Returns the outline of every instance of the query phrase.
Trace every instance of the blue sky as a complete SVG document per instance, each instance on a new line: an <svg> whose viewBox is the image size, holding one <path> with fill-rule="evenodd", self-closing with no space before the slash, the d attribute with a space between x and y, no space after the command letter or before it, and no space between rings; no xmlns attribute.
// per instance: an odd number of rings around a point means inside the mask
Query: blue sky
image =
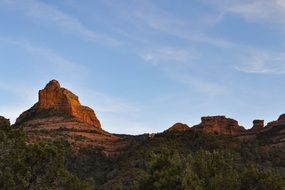
<svg viewBox="0 0 285 190"><path fill-rule="evenodd" d="M236 119L247 128L251 127L253 119L263 118L267 122L276 119L280 114L285 113L284 103L285 91L284 85L285 67L285 0L190 0L123 0L81 0L0 0L0 64L1 68L0 83L0 113L14 121L17 116L36 102L38 90L43 88L49 80L56 79L80 97L81 103L93 108L101 121L103 128L110 132L134 134L163 131L176 122L184 122L191 126L200 122L200 117L207 115L224 115Z"/></svg>

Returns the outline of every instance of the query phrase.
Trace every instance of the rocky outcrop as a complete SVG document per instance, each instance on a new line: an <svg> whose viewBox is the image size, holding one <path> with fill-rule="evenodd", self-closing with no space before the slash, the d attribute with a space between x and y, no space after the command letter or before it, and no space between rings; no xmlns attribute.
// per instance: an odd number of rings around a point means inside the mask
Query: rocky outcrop
<svg viewBox="0 0 285 190"><path fill-rule="evenodd" d="M0 126L10 126L10 122L9 119L4 118L6 117L0 116Z"/></svg>
<svg viewBox="0 0 285 190"><path fill-rule="evenodd" d="M105 154L110 155L116 154L122 151L129 143L129 141L111 134L102 129L99 121L96 116L94 111L91 108L81 105L77 96L68 90L61 87L58 81L52 79L45 87L45 88L39 91L39 100L33 107L21 114L19 118L16 121L15 126L22 128L25 133L26 133L28 142L32 143L44 140L48 140L52 141L61 139L66 140L76 149L87 147L96 147L101 149Z"/></svg>
<svg viewBox="0 0 285 190"><path fill-rule="evenodd" d="M283 115L280 115L278 119L275 121L269 122L266 127L271 127L279 125L285 125L285 114L281 114Z"/></svg>
<svg viewBox="0 0 285 190"><path fill-rule="evenodd" d="M179 132L186 131L190 129L188 125L187 124L179 123L175 123L173 126L166 130L166 132Z"/></svg>
<svg viewBox="0 0 285 190"><path fill-rule="evenodd" d="M245 131L245 130L241 125L240 127L238 123L236 120L229 118L224 117L226 116L208 116L206 117L202 117L201 119L201 123L192 127L191 130L197 131L201 131L205 132L210 133L210 132L217 133L232 135L238 135Z"/></svg>
<svg viewBox="0 0 285 190"><path fill-rule="evenodd" d="M33 107L22 114L20 116L16 121L16 126L32 118L41 117L39 118L54 116L54 115L68 117L72 117L76 119L81 122L91 125L97 128L101 128L101 125L94 112L91 108L81 105L78 97L68 90L61 87L58 81L53 80L48 83L44 89L39 91L39 100Z"/></svg>
<svg viewBox="0 0 285 190"><path fill-rule="evenodd" d="M249 130L252 132L259 132L264 129L264 120L254 120L253 123L253 127Z"/></svg>
<svg viewBox="0 0 285 190"><path fill-rule="evenodd" d="M285 147L285 114L283 114L279 116L279 118L275 121L269 122L263 129L263 130L256 135L258 140L266 140L267 143L271 144L271 146L276 146L276 147L280 146Z"/></svg>

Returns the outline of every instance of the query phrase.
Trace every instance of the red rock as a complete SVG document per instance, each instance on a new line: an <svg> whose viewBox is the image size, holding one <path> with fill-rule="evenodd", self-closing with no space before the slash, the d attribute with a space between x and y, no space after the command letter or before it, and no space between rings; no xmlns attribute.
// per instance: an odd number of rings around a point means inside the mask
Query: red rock
<svg viewBox="0 0 285 190"><path fill-rule="evenodd" d="M179 132L186 131L190 129L188 125L186 124L181 123L178 123L174 124L174 125L165 131L170 132Z"/></svg>
<svg viewBox="0 0 285 190"><path fill-rule="evenodd" d="M16 126L21 127L26 134L28 143L33 143L44 140L48 140L52 141L62 139L67 140L73 148L78 149L84 147L97 147L102 148L102 151L107 155L113 155L122 151L125 147L129 145L129 141L109 133L102 129L99 121L96 116L94 111L90 108L80 104L78 97L68 90L61 87L58 81L53 80L48 83L44 89L39 91L39 100L33 107L21 114L19 118L16 121Z"/></svg>
<svg viewBox="0 0 285 190"><path fill-rule="evenodd" d="M58 115L69 116L74 118L82 122L93 126L97 128L101 128L101 125L94 112L91 108L81 105L79 101L78 97L68 90L61 87L58 81L53 80L48 83L44 89L39 91L39 100L33 107L22 114L20 116L16 121L16 125L24 122L30 118L41 117L45 116L44 112L46 112L47 117L50 117L52 115Z"/></svg>
<svg viewBox="0 0 285 190"><path fill-rule="evenodd" d="M201 123L192 127L191 130L197 131L201 131L209 133L209 132L213 132L218 133L232 135L236 135L240 134L246 130L241 126L240 127L238 123L236 120L229 118L224 117L226 116L208 116L206 117L202 117L201 119Z"/></svg>
<svg viewBox="0 0 285 190"><path fill-rule="evenodd" d="M75 149L79 149L85 147L94 147L101 148L106 155L114 155L122 151L125 147L129 145L129 142L126 140L111 134L103 130L82 122L78 122L77 120L69 118L54 116L49 117L32 119L23 123L21 126L25 132L27 136L28 143L33 143L45 140L51 141L60 140L67 140L71 145Z"/></svg>

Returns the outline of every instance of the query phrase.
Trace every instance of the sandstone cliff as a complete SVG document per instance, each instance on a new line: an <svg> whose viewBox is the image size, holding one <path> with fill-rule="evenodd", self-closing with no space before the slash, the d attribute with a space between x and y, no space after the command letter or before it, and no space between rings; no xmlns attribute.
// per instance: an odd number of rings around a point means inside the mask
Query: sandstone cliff
<svg viewBox="0 0 285 190"><path fill-rule="evenodd" d="M129 144L129 142L117 136L110 134L102 129L99 121L96 116L94 111L91 108L81 105L78 97L68 90L61 87L58 81L52 80L46 85L44 89L39 91L39 101L31 108L20 115L15 124L16 127L23 128L27 135L29 143L45 140L50 140L52 141L61 139L66 140L76 149L84 147L95 147L100 148L108 155L116 154Z"/></svg>

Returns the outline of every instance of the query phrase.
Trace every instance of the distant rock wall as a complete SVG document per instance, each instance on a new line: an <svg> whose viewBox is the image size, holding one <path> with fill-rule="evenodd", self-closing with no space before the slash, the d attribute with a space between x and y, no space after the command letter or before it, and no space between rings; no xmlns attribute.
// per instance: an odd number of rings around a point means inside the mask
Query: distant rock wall
<svg viewBox="0 0 285 190"><path fill-rule="evenodd" d="M209 116L205 117L202 117L201 119L201 123L192 127L191 129L196 131L211 132L221 133L222 134L237 135L245 131L245 130L241 125L240 127L238 123L236 120L229 118L224 117L226 116Z"/></svg>

